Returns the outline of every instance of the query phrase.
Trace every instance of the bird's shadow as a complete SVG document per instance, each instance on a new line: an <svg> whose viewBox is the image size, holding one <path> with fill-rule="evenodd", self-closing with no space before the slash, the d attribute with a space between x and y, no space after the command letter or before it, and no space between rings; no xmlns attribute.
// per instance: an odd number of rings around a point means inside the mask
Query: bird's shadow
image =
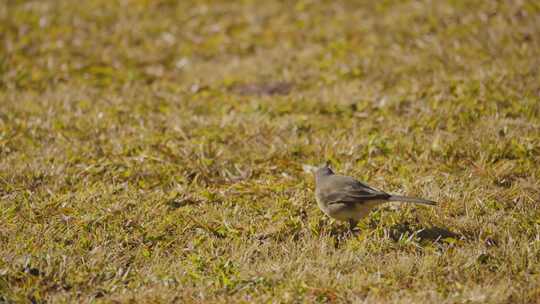
<svg viewBox="0 0 540 304"><path fill-rule="evenodd" d="M426 242L445 242L446 238L460 239L461 235L444 228L435 226L427 227L419 227L416 225L412 225L408 223L400 223L387 228L388 235L393 241L398 242L404 237L408 237L412 236L421 243ZM336 248L339 248L342 242L354 237L363 232L359 229L351 232L349 229L343 226L329 230L330 234L334 239Z"/></svg>
<svg viewBox="0 0 540 304"><path fill-rule="evenodd" d="M449 238L459 238L460 235L445 228L435 226L423 228L419 229L407 223L401 223L393 226L389 228L389 235L394 241L398 241L405 235L413 235L420 241L426 241L437 242Z"/></svg>

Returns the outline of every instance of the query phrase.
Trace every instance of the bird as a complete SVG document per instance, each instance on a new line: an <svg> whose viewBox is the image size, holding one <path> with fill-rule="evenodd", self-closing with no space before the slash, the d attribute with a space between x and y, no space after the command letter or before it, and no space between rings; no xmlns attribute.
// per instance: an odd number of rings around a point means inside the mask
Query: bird
<svg viewBox="0 0 540 304"><path fill-rule="evenodd" d="M353 231L359 220L367 216L371 210L380 205L387 202L404 202L436 206L438 202L424 199L390 194L373 188L365 183L357 180L353 177L336 174L334 172L327 163L316 169L314 173L315 177L315 195L318 206L326 215L340 221L348 221L350 230Z"/></svg>

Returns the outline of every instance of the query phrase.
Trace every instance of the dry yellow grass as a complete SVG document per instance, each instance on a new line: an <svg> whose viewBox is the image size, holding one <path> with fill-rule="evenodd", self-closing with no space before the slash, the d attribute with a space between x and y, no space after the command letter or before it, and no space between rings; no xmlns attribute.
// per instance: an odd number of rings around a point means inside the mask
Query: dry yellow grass
<svg viewBox="0 0 540 304"><path fill-rule="evenodd" d="M540 8L536 1L134 1L23 1L9 0L0 2L0 302L60 303L65 302L198 302L533 303L540 298L540 167ZM441 202L438 208L384 206L360 223L361 233L352 237L342 234L346 227L325 218L314 202L312 177L302 172L302 164L317 164L329 159L339 172L354 176L387 191L429 198Z"/></svg>

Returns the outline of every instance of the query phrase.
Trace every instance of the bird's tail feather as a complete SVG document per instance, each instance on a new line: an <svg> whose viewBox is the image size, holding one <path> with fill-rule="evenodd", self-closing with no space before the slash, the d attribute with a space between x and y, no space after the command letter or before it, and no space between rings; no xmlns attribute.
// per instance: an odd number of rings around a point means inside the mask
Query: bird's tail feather
<svg viewBox="0 0 540 304"><path fill-rule="evenodd" d="M438 204L434 201L427 200L423 199L410 197L395 195L391 195L388 199L389 201L393 201L406 202L422 204L432 205L436 205Z"/></svg>

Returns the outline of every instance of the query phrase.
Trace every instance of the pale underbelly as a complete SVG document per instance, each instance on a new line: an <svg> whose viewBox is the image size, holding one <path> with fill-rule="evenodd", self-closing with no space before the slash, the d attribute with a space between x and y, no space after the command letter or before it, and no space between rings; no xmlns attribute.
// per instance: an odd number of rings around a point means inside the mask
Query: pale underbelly
<svg viewBox="0 0 540 304"><path fill-rule="evenodd" d="M367 202L352 204L335 203L327 206L323 206L320 203L319 206L323 212L329 216L338 220L344 221L353 220L359 220L367 216L370 212L370 211L383 202L374 201L372 202Z"/></svg>

